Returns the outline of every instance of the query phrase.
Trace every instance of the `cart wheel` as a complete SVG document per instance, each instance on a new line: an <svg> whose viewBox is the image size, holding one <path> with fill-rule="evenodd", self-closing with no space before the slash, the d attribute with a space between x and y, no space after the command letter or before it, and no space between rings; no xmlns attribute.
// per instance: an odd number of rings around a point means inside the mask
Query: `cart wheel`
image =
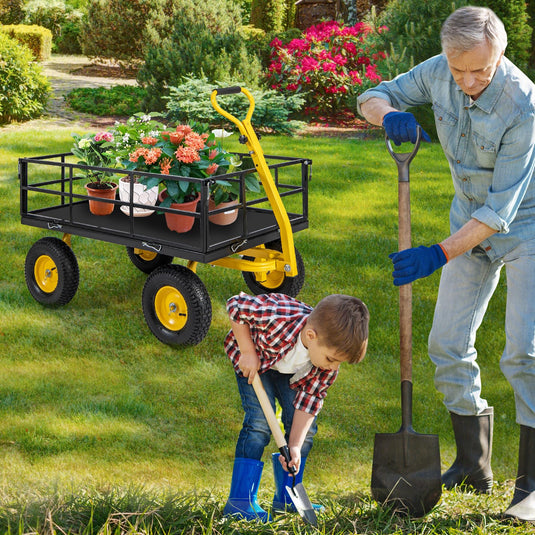
<svg viewBox="0 0 535 535"><path fill-rule="evenodd" d="M161 342L171 345L194 345L200 343L206 335L210 326L212 313L210 297L204 285L197 275L189 269L181 265L167 265L159 268L152 272L147 279L143 288L142 301L143 311L147 324L152 332Z"/></svg>
<svg viewBox="0 0 535 535"><path fill-rule="evenodd" d="M127 253L132 263L140 270L145 273L150 273L160 266L168 265L173 261L173 257L155 252L131 247L126 247Z"/></svg>
<svg viewBox="0 0 535 535"><path fill-rule="evenodd" d="M272 271L265 274L259 273L242 271L242 275L249 289L256 295L267 293L283 293L292 297L296 297L300 291L304 283L305 275L305 269L303 260L298 250L295 249L296 258L298 273L295 277L288 277L285 273L278 271ZM282 247L280 239L266 244L266 248L275 250L282 251ZM243 258L249 260L253 260L253 258L244 256Z"/></svg>
<svg viewBox="0 0 535 535"><path fill-rule="evenodd" d="M46 237L35 242L28 252L25 262L25 280L30 293L35 300L46 305L65 305L75 296L79 282L79 270L76 258L70 247L60 239L52 237Z"/></svg>

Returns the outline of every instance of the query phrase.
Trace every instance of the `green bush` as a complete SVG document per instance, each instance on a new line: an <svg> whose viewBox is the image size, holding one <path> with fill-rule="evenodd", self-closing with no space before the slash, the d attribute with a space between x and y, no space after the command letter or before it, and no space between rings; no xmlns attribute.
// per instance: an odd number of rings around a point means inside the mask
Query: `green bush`
<svg viewBox="0 0 535 535"><path fill-rule="evenodd" d="M152 16L157 3L153 0L93 0L88 7L87 17L82 25L80 37L81 48L84 54L91 58L102 59L110 59L129 64L135 60L139 60L143 57L144 49L144 30L148 21Z"/></svg>
<svg viewBox="0 0 535 535"><path fill-rule="evenodd" d="M35 24L47 28L52 32L53 42L53 51L68 54L81 54L81 47L78 39L82 22L83 12L68 5L62 0L31 0L23 7L25 15L24 21L28 24Z"/></svg>
<svg viewBox="0 0 535 535"><path fill-rule="evenodd" d="M126 85L118 85L108 89L103 87L93 88L77 88L69 92L65 97L68 105L74 110L99 116L129 116L142 111L146 111L143 106L143 102L146 93L144 89L136 86Z"/></svg>
<svg viewBox="0 0 535 535"><path fill-rule="evenodd" d="M278 32L285 29L286 4L286 0L252 0L250 21L253 26L260 28L268 32Z"/></svg>
<svg viewBox="0 0 535 535"><path fill-rule="evenodd" d="M36 25L25 25L19 24L17 25L6 25L0 27L0 31L15 39L15 40L28 47L33 54L33 58L39 61L44 61L50 58L52 46L52 32L46 28Z"/></svg>
<svg viewBox="0 0 535 535"><path fill-rule="evenodd" d="M22 121L40 116L45 109L50 88L47 78L41 74L41 67L33 61L32 53L26 46L22 46L18 41L0 32L0 85L3 89L0 93L0 123L6 123L14 121Z"/></svg>
<svg viewBox="0 0 535 535"><path fill-rule="evenodd" d="M0 23L9 25L14 24L21 24L24 18L24 14L23 10L24 0L0 0Z"/></svg>
<svg viewBox="0 0 535 535"><path fill-rule="evenodd" d="M185 122L194 121L227 127L235 128L235 125L226 119L215 110L211 104L210 96L214 88L224 87L228 85L242 85L236 82L227 84L211 83L206 79L191 79L176 87L170 87L170 93L167 104L168 116L172 121ZM297 95L284 96L278 92L271 90L254 90L250 90L255 102L254 114L251 121L255 128L277 133L292 134L302 127L303 123L293 120L288 120L290 116L299 112L304 104L304 99ZM249 100L242 94L235 94L218 97L218 102L223 109L238 119L244 119L249 106Z"/></svg>
<svg viewBox="0 0 535 535"><path fill-rule="evenodd" d="M258 58L248 52L242 34L230 27L226 28L217 21L200 15L203 5L199 0L195 0L196 10L184 10L176 15L172 31L158 43L154 39L145 56L145 62L138 74L138 82L147 89L146 108L153 110L162 110L165 104L164 97L168 95L169 86L176 86L182 83L185 76L206 78L212 82L219 81L226 82L230 80L240 79L248 86L258 86L261 73L261 67ZM213 6L217 3L207 3L206 6Z"/></svg>

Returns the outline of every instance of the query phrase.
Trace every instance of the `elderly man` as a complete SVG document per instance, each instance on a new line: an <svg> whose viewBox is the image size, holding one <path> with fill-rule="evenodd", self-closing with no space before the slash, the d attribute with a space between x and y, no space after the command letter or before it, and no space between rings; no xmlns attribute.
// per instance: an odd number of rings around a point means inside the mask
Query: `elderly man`
<svg viewBox="0 0 535 535"><path fill-rule="evenodd" d="M402 285L427 276L443 266L433 323L429 338L429 355L436 366L435 383L451 416L457 449L456 460L442 477L445 487L468 486L482 493L492 492L491 458L493 425L493 410L481 396L481 379L474 345L477 332L504 265L507 278L506 341L499 365L514 390L517 422L520 426L520 444L517 481L512 501L505 513L506 517L529 521L535 520L535 183L532 179L535 168L535 85L503 55L508 40L502 22L489 8L468 6L457 10L445 22L441 32L442 54L425 61L408 72L363 93L358 100L359 112L371 123L383 126L389 138L398 145L407 141L416 142L418 124L413 114L402 111L410 107L432 103L439 140L449 163L455 192L450 211L451 236L430 247L421 246L392 254L394 285ZM423 139L430 140L424 131Z"/></svg>

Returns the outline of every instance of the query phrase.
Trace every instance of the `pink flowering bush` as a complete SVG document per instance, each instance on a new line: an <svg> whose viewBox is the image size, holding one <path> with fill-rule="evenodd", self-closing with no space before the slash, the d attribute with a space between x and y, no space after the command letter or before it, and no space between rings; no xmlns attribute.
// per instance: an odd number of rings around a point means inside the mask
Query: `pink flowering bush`
<svg viewBox="0 0 535 535"><path fill-rule="evenodd" d="M379 63L386 58L386 54L375 49L373 45L366 43L366 37L374 30L365 23L358 23L353 26L347 26L335 21L328 21L308 28L301 38L294 39L285 46L278 38L271 42L271 61L267 77L270 86L274 89L290 93L303 93L307 101L308 111L314 113L332 112L349 104L351 98L356 96L366 89L379 83L381 79L377 69ZM382 32L386 28L382 27L376 31Z"/></svg>

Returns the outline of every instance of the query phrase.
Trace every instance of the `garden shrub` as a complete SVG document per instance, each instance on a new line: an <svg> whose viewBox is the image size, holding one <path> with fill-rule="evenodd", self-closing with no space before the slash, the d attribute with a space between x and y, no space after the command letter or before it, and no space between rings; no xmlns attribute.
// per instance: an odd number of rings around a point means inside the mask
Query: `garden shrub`
<svg viewBox="0 0 535 535"><path fill-rule="evenodd" d="M278 32L286 29L285 23L286 21L286 13L287 9L286 0L252 0L250 22L255 27L260 28L268 32Z"/></svg>
<svg viewBox="0 0 535 535"><path fill-rule="evenodd" d="M99 116L113 115L122 116L129 116L144 111L143 102L146 94L145 90L139 87L130 85L119 85L108 88L102 87L94 88L77 88L69 92L65 97L68 104L74 110Z"/></svg>
<svg viewBox="0 0 535 535"><path fill-rule="evenodd" d="M345 26L335 21L329 21L308 28L299 39L294 39L285 45L276 38L272 43L272 59L267 77L268 82L273 89L280 90L286 95L297 93L305 96L308 111L314 113L331 113L349 106L353 107L355 97L366 89L377 84L382 79L377 71L377 64L385 59L384 53L364 44L364 37L372 31L371 27L363 23L358 23L353 26Z"/></svg>
<svg viewBox="0 0 535 535"><path fill-rule="evenodd" d="M0 0L0 23L8 25L18 24L22 23L24 18L24 14L23 10L24 0Z"/></svg>
<svg viewBox="0 0 535 535"><path fill-rule="evenodd" d="M0 123L26 120L40 116L44 112L50 88L47 78L41 74L41 67L33 61L32 53L26 46L22 46L17 40L11 38L4 33L0 32L0 85L3 89L0 93Z"/></svg>
<svg viewBox="0 0 535 535"><path fill-rule="evenodd" d="M34 59L40 61L44 61L50 58L52 46L52 35L51 31L43 27L35 25L20 25L6 25L0 27L0 31L13 38L30 49L33 54Z"/></svg>
<svg viewBox="0 0 535 535"><path fill-rule="evenodd" d="M162 110L165 105L164 98L169 92L169 86L176 86L181 84L185 76L204 77L212 82L219 81L226 82L233 79L240 79L249 87L258 85L261 74L260 60L248 52L242 35L238 30L230 28L222 28L217 21L212 21L212 26L208 25L210 19L201 17L196 10L187 10L176 15L172 31L157 44L150 45L144 58L145 62L138 74L138 82L147 89L146 108L153 110ZM196 2L197 8L201 10L201 2Z"/></svg>
<svg viewBox="0 0 535 535"><path fill-rule="evenodd" d="M62 53L77 54L81 54L81 48L78 40L82 21L83 13L81 10L72 8L62 0L30 0L23 8L25 15L24 22L28 24L35 24L47 28L52 32L53 42L53 50Z"/></svg>
<svg viewBox="0 0 535 535"><path fill-rule="evenodd" d="M181 122L197 121L234 129L235 125L226 119L215 110L211 104L210 96L214 88L239 85L241 83L231 82L229 84L211 83L205 78L199 79L189 78L182 84L176 87L170 87L170 95L166 98L167 102L168 118L174 121ZM277 133L289 134L293 133L302 127L303 123L295 120L289 120L290 116L300 111L304 103L304 99L298 95L291 95L287 98L277 91L269 90L252 89L250 91L255 101L255 108L251 122L255 128ZM241 120L245 118L249 105L248 99L242 94L219 96L218 101L222 108Z"/></svg>
<svg viewBox="0 0 535 535"><path fill-rule="evenodd" d="M82 25L80 36L81 47L84 54L93 59L102 60L102 59L113 60L129 64L143 58L144 50L144 30L153 13L157 4L154 0L93 0L88 7L87 17Z"/></svg>

